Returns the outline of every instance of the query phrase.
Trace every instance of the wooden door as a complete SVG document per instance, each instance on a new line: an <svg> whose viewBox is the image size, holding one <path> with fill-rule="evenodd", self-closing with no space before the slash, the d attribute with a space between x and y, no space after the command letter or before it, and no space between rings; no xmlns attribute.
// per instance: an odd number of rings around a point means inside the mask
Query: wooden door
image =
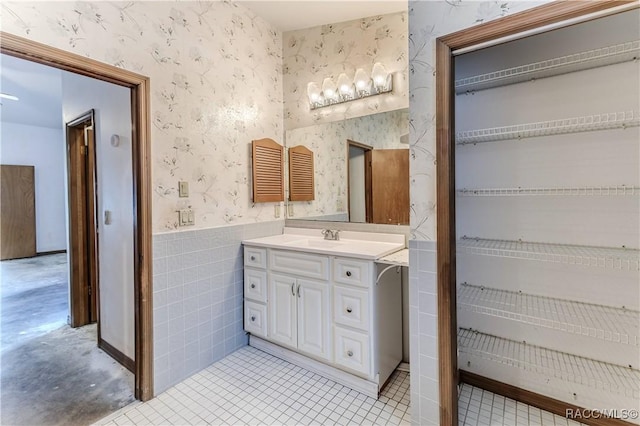
<svg viewBox="0 0 640 426"><path fill-rule="evenodd" d="M1 165L0 170L1 191L0 196L0 213L1 231L0 238L0 259L3 260L36 256L36 229L35 206L35 187L34 166L10 165Z"/></svg>
<svg viewBox="0 0 640 426"><path fill-rule="evenodd" d="M373 223L385 224L408 225L410 208L409 193L409 149L390 149L388 150L371 150L371 211Z"/></svg>
<svg viewBox="0 0 640 426"><path fill-rule="evenodd" d="M68 176L69 206L69 221L70 239L69 246L70 268L70 327L77 327L98 321L98 242L96 213L97 209L96 190L96 162L95 143L93 123L93 111L67 124Z"/></svg>
<svg viewBox="0 0 640 426"><path fill-rule="evenodd" d="M281 344L295 348L297 347L296 300L295 293L296 279L283 275L272 274L269 279L269 289L268 312L269 321L268 334L269 338Z"/></svg>
<svg viewBox="0 0 640 426"><path fill-rule="evenodd" d="M313 356L321 358L328 359L330 354L330 333L329 333L331 321L330 314L330 299L329 284L326 282L302 279L297 279L297 287L296 296L298 300L298 310L297 314L298 328L298 349Z"/></svg>

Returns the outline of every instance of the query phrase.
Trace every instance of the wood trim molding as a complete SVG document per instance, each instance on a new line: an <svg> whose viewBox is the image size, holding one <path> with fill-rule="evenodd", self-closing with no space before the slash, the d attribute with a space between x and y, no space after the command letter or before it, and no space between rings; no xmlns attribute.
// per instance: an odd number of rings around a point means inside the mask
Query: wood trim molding
<svg viewBox="0 0 640 426"><path fill-rule="evenodd" d="M460 49L508 36L575 18L615 7L639 2L635 0L610 0L574 1L560 0L520 12L444 36L439 39L453 50Z"/></svg>
<svg viewBox="0 0 640 426"><path fill-rule="evenodd" d="M438 106L436 112L437 202L437 223L436 227L437 243L437 275L438 337L439 380L440 386L440 425L457 425L457 340L456 300L455 215L455 146L452 142L454 123L454 103L452 97L453 73L450 47L438 39L436 43L436 66L439 76L436 83L436 102Z"/></svg>
<svg viewBox="0 0 640 426"><path fill-rule="evenodd" d="M32 41L6 32L0 32L0 52L5 54L131 88L132 100L132 124L134 207L135 216L134 225L134 263L135 283L134 287L135 331L135 397L143 401L153 398L153 354L152 259L151 187L150 130L150 81L147 77L63 50Z"/></svg>
<svg viewBox="0 0 640 426"><path fill-rule="evenodd" d="M584 408L517 387L466 371L460 370L460 382L475 386L483 389L547 411L558 415L565 418L569 409L575 412L588 412ZM576 418L572 420L589 425L596 426L631 426L632 424L619 419L607 418Z"/></svg>
<svg viewBox="0 0 640 426"><path fill-rule="evenodd" d="M437 165L436 178L437 221L436 230L437 240L438 336L440 419L440 425L457 425L457 340L456 307L455 218L455 144L453 138L455 132L454 113L453 69L453 51L549 25L612 8L633 3L640 4L637 0L622 0L567 1L563 0L543 5L524 11L440 37L436 41L436 156Z"/></svg>
<svg viewBox="0 0 640 426"><path fill-rule="evenodd" d="M98 340L98 347L106 353L131 372L135 374L135 361L128 357L126 355L103 339L99 337Z"/></svg>
<svg viewBox="0 0 640 426"><path fill-rule="evenodd" d="M42 252L38 252L37 251L36 256L42 256L58 254L67 253L67 251L66 249L62 249L60 250L55 250Z"/></svg>

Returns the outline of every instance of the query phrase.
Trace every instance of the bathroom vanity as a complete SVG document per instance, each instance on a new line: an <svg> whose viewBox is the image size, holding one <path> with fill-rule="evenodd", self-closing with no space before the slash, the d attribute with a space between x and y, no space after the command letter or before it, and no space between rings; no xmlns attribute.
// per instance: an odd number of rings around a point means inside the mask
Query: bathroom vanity
<svg viewBox="0 0 640 426"><path fill-rule="evenodd" d="M405 248L404 235L344 231L338 234L328 235L339 239L325 239L320 229L285 228L284 234L244 241L244 328L250 335L250 345L315 372L368 395L377 398L379 391L402 359L402 314L400 262L384 258Z"/></svg>

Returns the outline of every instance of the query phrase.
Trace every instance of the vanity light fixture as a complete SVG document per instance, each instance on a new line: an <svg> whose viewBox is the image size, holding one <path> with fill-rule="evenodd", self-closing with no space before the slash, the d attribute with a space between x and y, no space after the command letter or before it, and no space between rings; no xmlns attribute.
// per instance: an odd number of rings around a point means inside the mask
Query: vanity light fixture
<svg viewBox="0 0 640 426"><path fill-rule="evenodd" d="M388 73L383 65L379 62L374 64L370 75L361 68L357 69L353 81L345 73L341 73L337 80L337 85L329 76L323 80L321 90L315 82L308 83L307 92L311 110L381 94L391 92L393 88L392 81L393 83L392 74Z"/></svg>

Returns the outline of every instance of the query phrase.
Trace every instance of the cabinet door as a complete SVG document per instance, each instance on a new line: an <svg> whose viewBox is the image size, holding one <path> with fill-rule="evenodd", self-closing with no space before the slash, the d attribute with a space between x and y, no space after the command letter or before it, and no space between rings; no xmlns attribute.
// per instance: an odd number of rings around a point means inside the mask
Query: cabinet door
<svg viewBox="0 0 640 426"><path fill-rule="evenodd" d="M331 323L330 314L330 288L327 282L302 279L297 279L296 295L298 302L298 349L311 355L329 360L331 354L330 345L330 327Z"/></svg>
<svg viewBox="0 0 640 426"><path fill-rule="evenodd" d="M268 333L268 338L275 342L296 348L297 344L296 310L297 300L295 293L296 279L284 275L270 274L269 283L268 316L269 320Z"/></svg>

